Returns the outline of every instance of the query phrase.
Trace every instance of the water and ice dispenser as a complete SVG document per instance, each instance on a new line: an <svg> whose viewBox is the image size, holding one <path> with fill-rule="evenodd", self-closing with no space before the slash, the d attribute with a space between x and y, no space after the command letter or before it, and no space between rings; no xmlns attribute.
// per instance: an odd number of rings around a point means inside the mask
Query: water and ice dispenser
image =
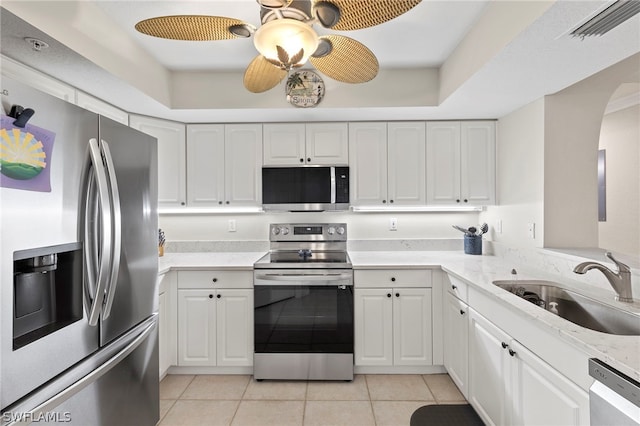
<svg viewBox="0 0 640 426"><path fill-rule="evenodd" d="M14 264L13 343L13 350L18 349L81 319L83 315L82 298L83 285L82 248L81 242L19 251L14 252Z"/></svg>

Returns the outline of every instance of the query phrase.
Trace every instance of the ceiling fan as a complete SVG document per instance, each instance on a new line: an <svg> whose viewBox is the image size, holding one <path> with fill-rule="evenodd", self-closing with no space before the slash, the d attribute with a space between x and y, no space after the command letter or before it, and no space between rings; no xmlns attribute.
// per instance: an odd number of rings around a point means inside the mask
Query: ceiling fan
<svg viewBox="0 0 640 426"><path fill-rule="evenodd" d="M378 74L379 66L376 56L363 44L349 37L334 34L319 36L313 28L313 24L339 31L356 30L375 26L400 16L419 4L423 0L256 0L260 7L261 26L257 28L249 23L233 18L203 15L185 15L163 16L143 20L134 25L137 31L152 36L169 39L191 41L210 41L253 37L254 44L259 53L246 68L243 81L247 90L254 93L260 93L275 87L293 69L301 67L309 60L317 70L335 80L348 83L362 83L372 80Z"/></svg>

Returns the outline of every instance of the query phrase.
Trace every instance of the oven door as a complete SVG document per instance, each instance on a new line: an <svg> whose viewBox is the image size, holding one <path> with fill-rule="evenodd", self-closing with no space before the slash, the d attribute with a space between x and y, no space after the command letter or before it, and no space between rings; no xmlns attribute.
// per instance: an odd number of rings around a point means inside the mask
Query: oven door
<svg viewBox="0 0 640 426"><path fill-rule="evenodd" d="M321 353L352 354L354 345L353 306L353 282L352 271L326 271L293 270L283 271L265 270L255 272L254 281L254 340L256 353Z"/></svg>

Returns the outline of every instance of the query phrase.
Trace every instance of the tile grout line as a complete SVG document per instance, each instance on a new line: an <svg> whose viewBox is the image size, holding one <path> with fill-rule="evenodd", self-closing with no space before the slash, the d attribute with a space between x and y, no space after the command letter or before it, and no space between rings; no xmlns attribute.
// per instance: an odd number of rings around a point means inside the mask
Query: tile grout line
<svg viewBox="0 0 640 426"><path fill-rule="evenodd" d="M369 399L369 403L371 410L374 422L374 426L378 424L374 409L368 382L366 373L365 375L364 373L363 378L365 382L365 385Z"/></svg>

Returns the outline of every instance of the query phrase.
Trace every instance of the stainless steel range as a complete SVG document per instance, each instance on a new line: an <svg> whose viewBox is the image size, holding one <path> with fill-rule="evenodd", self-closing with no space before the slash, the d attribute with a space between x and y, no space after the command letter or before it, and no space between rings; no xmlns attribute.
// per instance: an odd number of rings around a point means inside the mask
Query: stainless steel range
<svg viewBox="0 0 640 426"><path fill-rule="evenodd" d="M266 379L303 380L353 380L354 345L353 306L353 269L346 249L347 237L347 226L343 223L327 224L270 224L270 252L254 264L254 377L258 380Z"/></svg>

